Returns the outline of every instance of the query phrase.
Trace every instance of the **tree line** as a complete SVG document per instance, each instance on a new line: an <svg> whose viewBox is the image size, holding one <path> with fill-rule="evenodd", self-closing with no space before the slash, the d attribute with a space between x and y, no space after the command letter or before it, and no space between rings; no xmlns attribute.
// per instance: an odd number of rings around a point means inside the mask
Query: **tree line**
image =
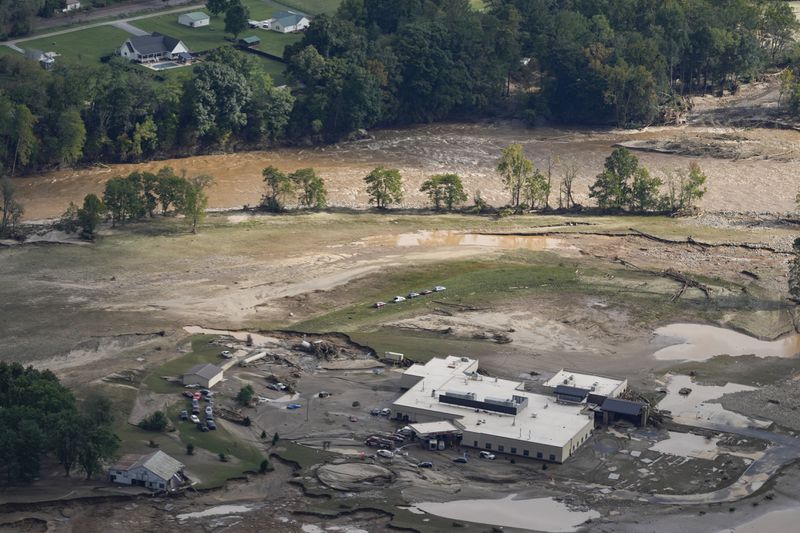
<svg viewBox="0 0 800 533"><path fill-rule="evenodd" d="M72 393L60 383L57 377L48 370L41 371L15 363L0 362L0 471L0 477L7 483L30 481L38 477L42 461L48 457L56 458L67 476L76 469L80 469L88 479L100 473L103 461L113 458L120 442L112 430L113 416L110 401L101 397L92 397L79 406Z"/></svg>

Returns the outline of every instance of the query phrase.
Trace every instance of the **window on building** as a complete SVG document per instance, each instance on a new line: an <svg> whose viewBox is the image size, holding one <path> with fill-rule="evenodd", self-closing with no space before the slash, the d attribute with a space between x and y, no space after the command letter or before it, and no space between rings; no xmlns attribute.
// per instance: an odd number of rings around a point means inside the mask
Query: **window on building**
<svg viewBox="0 0 800 533"><path fill-rule="evenodd" d="M487 442L485 445L485 447L487 450L491 450L492 448L492 447L491 443Z"/></svg>
<svg viewBox="0 0 800 533"><path fill-rule="evenodd" d="M517 454L517 449L514 447L512 447L510 451L513 454Z"/></svg>
<svg viewBox="0 0 800 533"><path fill-rule="evenodd" d="M474 442L474 447L477 447L475 448L479 447L479 443L476 439Z"/></svg>
<svg viewBox="0 0 800 533"><path fill-rule="evenodd" d="M529 454L529 450L525 449L527 450L523 450L523 456L527 457L531 454Z"/></svg>
<svg viewBox="0 0 800 533"><path fill-rule="evenodd" d="M159 488L163 489L164 487L164 483L159 483Z"/></svg>
<svg viewBox="0 0 800 533"><path fill-rule="evenodd" d="M537 452L536 456L540 459L543 458L543 453L541 452Z"/></svg>
<svg viewBox="0 0 800 533"><path fill-rule="evenodd" d="M549 460L551 461L555 461L555 456L554 454L550 454L549 456Z"/></svg>
<svg viewBox="0 0 800 533"><path fill-rule="evenodd" d="M498 451L503 452L504 450L504 445L499 445L498 447Z"/></svg>

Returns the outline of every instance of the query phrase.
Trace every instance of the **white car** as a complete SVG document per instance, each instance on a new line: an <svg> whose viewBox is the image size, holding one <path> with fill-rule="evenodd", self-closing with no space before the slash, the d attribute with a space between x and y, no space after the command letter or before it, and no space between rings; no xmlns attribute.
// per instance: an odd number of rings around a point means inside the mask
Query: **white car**
<svg viewBox="0 0 800 533"><path fill-rule="evenodd" d="M434 292L442 292L446 290L446 287L442 286L437 286L435 287L434 288Z"/></svg>
<svg viewBox="0 0 800 533"><path fill-rule="evenodd" d="M269 402L270 400L269 398L261 396L258 396L257 399L258 403L261 404Z"/></svg>
<svg viewBox="0 0 800 533"><path fill-rule="evenodd" d="M223 350L225 351L220 352L220 356L224 358L229 359L233 357L233 354L229 351L227 350Z"/></svg>
<svg viewBox="0 0 800 533"><path fill-rule="evenodd" d="M376 455L386 458L392 458L394 457L394 453L392 451L384 449L381 449L377 450Z"/></svg>
<svg viewBox="0 0 800 533"><path fill-rule="evenodd" d="M193 414L192 414L190 418L191 422L195 423L199 423L200 421L197 415Z"/></svg>
<svg viewBox="0 0 800 533"><path fill-rule="evenodd" d="M397 295L399 296L395 296L392 301L393 303L397 303L405 301L406 299L405 297L401 296Z"/></svg>
<svg viewBox="0 0 800 533"><path fill-rule="evenodd" d="M496 456L492 453L487 451L481 451L479 454L480 458L485 459L494 460Z"/></svg>

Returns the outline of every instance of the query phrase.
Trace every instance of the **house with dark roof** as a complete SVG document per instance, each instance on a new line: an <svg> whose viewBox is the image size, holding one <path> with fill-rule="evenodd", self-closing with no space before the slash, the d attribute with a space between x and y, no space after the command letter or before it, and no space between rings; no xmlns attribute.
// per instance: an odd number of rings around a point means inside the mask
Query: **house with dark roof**
<svg viewBox="0 0 800 533"><path fill-rule="evenodd" d="M188 483L189 479L184 472L184 465L160 450L146 455L130 454L122 456L109 470L109 478L112 482L121 484L146 487L155 491L172 490Z"/></svg>
<svg viewBox="0 0 800 533"><path fill-rule="evenodd" d="M269 22L269 29L282 33L290 33L305 30L310 24L310 18L304 14L291 11L280 11Z"/></svg>
<svg viewBox="0 0 800 533"><path fill-rule="evenodd" d="M183 376L182 381L184 385L191 385L195 384L200 385L205 388L209 388L223 379L223 369L213 364L208 363L197 365L188 370Z"/></svg>
<svg viewBox="0 0 800 533"><path fill-rule="evenodd" d="M188 47L181 41L172 37L158 33L154 33L150 35L136 36L132 36L123 43L119 50L120 55L132 61L143 63L176 60L186 57L189 53Z"/></svg>

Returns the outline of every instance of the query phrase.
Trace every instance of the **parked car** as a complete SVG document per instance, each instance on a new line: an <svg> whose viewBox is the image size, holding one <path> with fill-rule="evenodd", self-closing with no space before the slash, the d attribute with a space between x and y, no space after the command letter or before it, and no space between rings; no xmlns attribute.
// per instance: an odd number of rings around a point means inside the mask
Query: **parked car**
<svg viewBox="0 0 800 533"><path fill-rule="evenodd" d="M380 449L375 453L380 457L388 458L392 458L394 457L394 453L392 451L384 449Z"/></svg>
<svg viewBox="0 0 800 533"><path fill-rule="evenodd" d="M182 395L188 398L193 398L194 396L194 394L190 391L183 391Z"/></svg>
<svg viewBox="0 0 800 533"><path fill-rule="evenodd" d="M480 451L479 456L480 458L485 459L493 460L497 457L493 453L486 451Z"/></svg>
<svg viewBox="0 0 800 533"><path fill-rule="evenodd" d="M203 432L208 432L209 430L209 428L206 424L198 423L197 426L198 429Z"/></svg>
<svg viewBox="0 0 800 533"><path fill-rule="evenodd" d="M420 468L432 468L433 465L432 462L428 461L422 461L424 462L420 462L417 466Z"/></svg>
<svg viewBox="0 0 800 533"><path fill-rule="evenodd" d="M193 389L200 388L200 385L198 384L188 384L184 386L184 387L188 389Z"/></svg>
<svg viewBox="0 0 800 533"><path fill-rule="evenodd" d="M211 406L207 406L205 409L206 416L207 415L213 415L213 409Z"/></svg>
<svg viewBox="0 0 800 533"><path fill-rule="evenodd" d="M427 295L433 293L433 290L431 289L424 289L426 290L422 290L421 293L423 295Z"/></svg>
<svg viewBox="0 0 800 533"><path fill-rule="evenodd" d="M209 430L215 430L218 428L213 420L207 420L206 422L206 426L207 426Z"/></svg>
<svg viewBox="0 0 800 533"><path fill-rule="evenodd" d="M284 384L279 382L277 383L269 383L266 387L272 390L281 391L287 390L285 389L288 387Z"/></svg>
<svg viewBox="0 0 800 533"><path fill-rule="evenodd" d="M402 434L396 433L390 437L392 438L391 439L397 442L403 442L406 440L406 436Z"/></svg>
<svg viewBox="0 0 800 533"><path fill-rule="evenodd" d="M199 401L202 397L203 396L199 393L201 392L195 392L193 395L193 399Z"/></svg>
<svg viewBox="0 0 800 533"><path fill-rule="evenodd" d="M205 416L205 420L207 421L211 420L214 420L213 414L206 414Z"/></svg>
<svg viewBox="0 0 800 533"><path fill-rule="evenodd" d="M203 396L207 396L214 393L208 389L202 389L199 391Z"/></svg>
<svg viewBox="0 0 800 533"><path fill-rule="evenodd" d="M466 463L468 462L466 457L457 457L453 459L453 462L458 463Z"/></svg>
<svg viewBox="0 0 800 533"><path fill-rule="evenodd" d="M397 303L405 301L406 299L405 297L401 296L397 295L399 296L395 296L392 301L393 303Z"/></svg>
<svg viewBox="0 0 800 533"><path fill-rule="evenodd" d="M269 402L270 400L269 398L261 396L257 396L257 402L260 404Z"/></svg>
<svg viewBox="0 0 800 533"><path fill-rule="evenodd" d="M385 302L379 301L374 304L374 308L378 308L378 309L383 307L387 304Z"/></svg>
<svg viewBox="0 0 800 533"><path fill-rule="evenodd" d="M220 356L224 358L229 359L233 357L233 355L230 350L225 350L220 352Z"/></svg>
<svg viewBox="0 0 800 533"><path fill-rule="evenodd" d="M420 294L416 292L411 292L408 294L408 298L415 298L419 296L420 296Z"/></svg>
<svg viewBox="0 0 800 533"><path fill-rule="evenodd" d="M286 406L287 409L292 410L298 409L302 407L302 405L301 404L291 403Z"/></svg>
<svg viewBox="0 0 800 533"><path fill-rule="evenodd" d="M372 415L375 416L379 416L381 413L381 409L377 408L375 408L370 411L371 416Z"/></svg>
<svg viewBox="0 0 800 533"><path fill-rule="evenodd" d="M190 418L191 422L196 423L200 423L200 420L196 414L192 414Z"/></svg>
<svg viewBox="0 0 800 533"><path fill-rule="evenodd" d="M446 287L442 286L437 286L433 288L434 292L442 292L446 290Z"/></svg>
<svg viewBox="0 0 800 533"><path fill-rule="evenodd" d="M321 391L318 393L318 397L321 398L326 398L332 395L330 394L332 393L325 391Z"/></svg>
<svg viewBox="0 0 800 533"><path fill-rule="evenodd" d="M188 411L186 410L182 410L180 413L180 419L183 420L187 420L189 417Z"/></svg>
<svg viewBox="0 0 800 533"><path fill-rule="evenodd" d="M380 410L380 415L383 416L387 417L391 415L391 409L387 408L384 408Z"/></svg>

